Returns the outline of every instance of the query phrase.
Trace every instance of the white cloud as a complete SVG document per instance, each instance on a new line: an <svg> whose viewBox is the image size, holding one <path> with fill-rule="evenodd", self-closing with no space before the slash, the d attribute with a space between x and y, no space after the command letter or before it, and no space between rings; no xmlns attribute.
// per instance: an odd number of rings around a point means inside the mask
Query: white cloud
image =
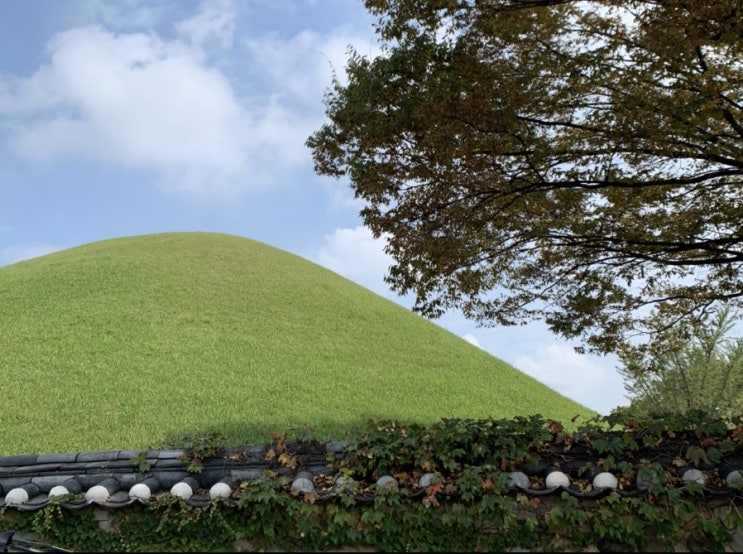
<svg viewBox="0 0 743 554"><path fill-rule="evenodd" d="M384 252L385 241L381 238L376 240L369 229L363 226L358 226L354 228L338 228L332 234L325 237L325 244L316 252L309 257L317 263L385 297L391 298L395 296L383 281L389 267L392 263L392 258Z"/></svg>
<svg viewBox="0 0 743 554"><path fill-rule="evenodd" d="M528 355L519 355L512 364L520 370L568 397L603 414L607 414L615 407L628 404L622 379L615 369L588 356L579 354L571 346L552 343L547 346L539 346L534 354Z"/></svg>
<svg viewBox="0 0 743 554"><path fill-rule="evenodd" d="M248 132L263 125L238 105L224 75L199 63L190 50L181 42L165 42L152 35L138 34L115 35L95 26L69 30L57 36L50 45L53 51L52 62L17 88L15 97L37 109L51 113L20 129L14 147L21 153L36 160L77 154L134 168L156 169L171 187L193 191L215 187L225 193L239 176L247 174L250 166L244 154L258 143Z"/></svg>
<svg viewBox="0 0 743 554"><path fill-rule="evenodd" d="M201 50L209 39L215 39L221 44L222 48L228 48L232 46L235 27L235 13L234 6L231 0L217 0L209 2L203 2L194 16L186 20L176 23L175 27L178 32L187 37L191 44Z"/></svg>
<svg viewBox="0 0 743 554"><path fill-rule="evenodd" d="M46 244L20 244L7 247L0 250L0 266L3 266L49 254L64 249L62 247Z"/></svg>
<svg viewBox="0 0 743 554"><path fill-rule="evenodd" d="M482 349L483 348L475 336L471 334L467 333L462 338L471 344L477 347Z"/></svg>
<svg viewBox="0 0 743 554"><path fill-rule="evenodd" d="M331 86L334 71L341 82L346 82L345 69L350 45L362 51L364 43L369 43L372 32L367 36L361 34L350 27L345 26L335 28L325 35L311 30L302 31L287 41L282 40L275 36L267 36L245 39L244 44L252 54L251 62L276 83L280 94L290 96L295 100L308 104L321 106L324 91ZM376 46L367 48L372 56L379 55L379 50Z"/></svg>
<svg viewBox="0 0 743 554"><path fill-rule="evenodd" d="M317 107L315 112L290 105L276 92L238 99L231 82L223 72L204 62L203 44L210 36L227 45L235 29L229 3L206 3L194 17L178 24L182 37L168 41L153 33L115 33L99 26L77 27L58 34L46 45L51 60L27 78L0 74L0 114L5 114L12 148L18 154L39 163L80 157L133 169L154 172L167 189L183 192L225 196L282 182L296 169L311 163L304 141L321 122L322 107L319 96L313 99ZM301 38L284 45L270 38L261 50L259 41L253 44L260 55L255 62L261 71L273 71L275 91L292 90L298 96L303 86L299 77L293 77L292 67L299 73L313 52L303 51ZM293 52L288 60L265 53L275 47L279 54ZM324 38L314 34L312 39L320 49Z"/></svg>
<svg viewBox="0 0 743 554"><path fill-rule="evenodd" d="M221 73L200 64L188 47L180 41L166 42L153 35L138 33L116 35L96 26L71 29L56 36L49 44L52 55L51 64L41 67L30 79L17 81L12 89L0 91L0 111L30 111L34 117L18 126L13 145L20 154L38 160L77 155L138 169L155 169L172 188L203 192L227 192L237 178L248 174L249 164L244 152L255 149L258 142L250 134L264 123L241 108L234 98L229 82Z"/></svg>

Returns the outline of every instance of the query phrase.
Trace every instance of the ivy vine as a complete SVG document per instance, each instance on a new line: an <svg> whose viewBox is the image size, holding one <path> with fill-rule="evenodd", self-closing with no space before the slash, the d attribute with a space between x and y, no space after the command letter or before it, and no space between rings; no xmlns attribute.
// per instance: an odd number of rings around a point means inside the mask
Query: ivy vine
<svg viewBox="0 0 743 554"><path fill-rule="evenodd" d="M333 476L315 475L316 494L295 492L285 472L265 471L261 478L239 483L230 499L215 499L199 508L167 493L156 494L149 502L111 511L107 530L102 529L90 510L65 510L55 497L41 510L27 513L9 508L0 509L0 525L28 532L58 547L89 551L221 551L273 549L292 551L332 550L344 547L375 547L382 551L500 551L517 548L535 551L579 551L596 544L601 551L671 549L682 543L689 549L723 551L743 529L742 495L717 496L714 503L696 482L680 483L672 470L684 467L707 467L723 460L743 456L743 421L739 418L719 420L697 413L684 416L658 417L642 420L614 415L568 426L539 416L501 420L446 419L430 425L370 421L366 429L347 444L343 457L332 465L333 473L355 478L354 489L334 487ZM587 460L576 474L611 470L627 482L640 478L649 484L643 494L624 495L616 491L582 500L566 493L535 497L509 487L508 472L524 465L563 461L565 455L578 453ZM188 437L180 443L187 447L191 464L217 453L221 439L215 435L203 442ZM295 463L284 436L276 435L271 446L272 456L284 469ZM384 474L394 475L400 486L389 488L375 486L375 479ZM416 483L424 471L436 474L424 488Z"/></svg>

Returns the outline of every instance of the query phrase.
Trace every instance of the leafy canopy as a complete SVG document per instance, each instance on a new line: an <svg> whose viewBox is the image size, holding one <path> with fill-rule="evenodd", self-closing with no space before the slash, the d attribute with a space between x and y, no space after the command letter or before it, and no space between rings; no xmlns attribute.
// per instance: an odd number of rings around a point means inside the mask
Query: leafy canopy
<svg viewBox="0 0 743 554"><path fill-rule="evenodd" d="M676 321L702 322L711 307L739 304L743 295L740 271L743 255L743 14L740 0L530 0L366 0L365 6L376 17L383 55L370 59L350 50L345 84L337 79L325 97L327 120L308 140L318 174L348 178L357 197L365 201L361 214L376 237L384 237L394 262L386 279L395 292L416 295L414 310L433 318L452 308L485 325L510 325L542 318L558 336L582 339L592 352L614 352L634 334L652 333L652 312Z"/></svg>
<svg viewBox="0 0 743 554"><path fill-rule="evenodd" d="M708 327L697 329L690 329L682 325L671 326L661 318L654 318L653 323L659 331L657 338L645 352L630 348L619 353L621 364L618 372L625 378L625 388L631 395L631 404L628 409L632 414L647 415L662 413L685 413L698 410L721 417L728 417L743 413L743 338L730 336L739 315L724 309L714 315Z"/></svg>

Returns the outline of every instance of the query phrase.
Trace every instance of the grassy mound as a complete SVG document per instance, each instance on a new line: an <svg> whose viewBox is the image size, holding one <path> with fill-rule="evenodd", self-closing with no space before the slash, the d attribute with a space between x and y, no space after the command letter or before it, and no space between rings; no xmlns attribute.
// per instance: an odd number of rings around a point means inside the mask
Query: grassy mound
<svg viewBox="0 0 743 554"><path fill-rule="evenodd" d="M578 414L588 418L594 413L435 324L303 258L245 238L228 235L196 232L157 234L100 241L0 268L0 318L2 394L0 455L34 453L147 448L170 437L216 429L233 444L267 442L269 433L309 429L320 438L341 439L370 418L427 423L450 417L473 418L539 414L564 421Z"/></svg>

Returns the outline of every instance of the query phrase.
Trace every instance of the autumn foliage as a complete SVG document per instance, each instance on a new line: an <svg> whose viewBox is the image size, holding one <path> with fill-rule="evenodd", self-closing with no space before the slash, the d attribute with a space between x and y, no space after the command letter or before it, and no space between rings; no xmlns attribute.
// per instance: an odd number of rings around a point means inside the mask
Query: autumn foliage
<svg viewBox="0 0 743 554"><path fill-rule="evenodd" d="M386 279L396 292L415 294L415 310L433 318L453 308L484 324L509 325L540 319L561 337L578 339L593 352L611 352L651 328L643 324L652 312L675 321L701 322L715 306L739 304L743 295L743 193L743 9L739 0L605 0L583 1L366 0L367 9L376 16L384 55L371 59L351 50L347 65L348 82L337 80L325 98L327 121L308 140L319 174L348 178L356 196L365 201L361 216L377 237L385 237L394 262Z"/></svg>

